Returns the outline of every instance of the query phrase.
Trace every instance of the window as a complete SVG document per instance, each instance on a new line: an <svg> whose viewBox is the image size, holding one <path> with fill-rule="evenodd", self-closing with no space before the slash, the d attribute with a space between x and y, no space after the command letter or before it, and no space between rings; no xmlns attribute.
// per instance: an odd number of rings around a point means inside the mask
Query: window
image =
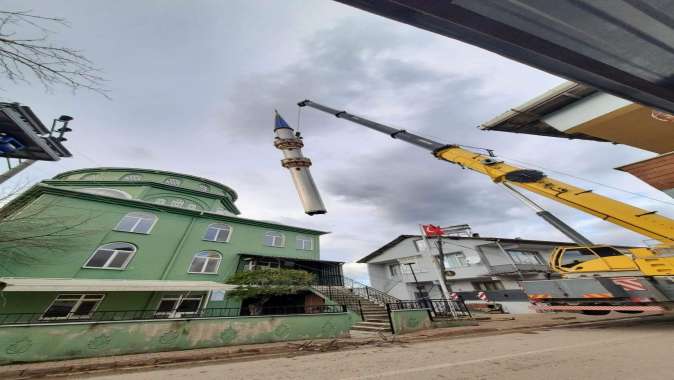
<svg viewBox="0 0 674 380"><path fill-rule="evenodd" d="M395 278L400 276L401 271L400 264L398 263L394 264L390 264L388 265L389 275L391 278Z"/></svg>
<svg viewBox="0 0 674 380"><path fill-rule="evenodd" d="M81 177L80 179L82 180L91 181L95 181L99 179L99 175L96 173L89 173L91 174L86 174Z"/></svg>
<svg viewBox="0 0 674 380"><path fill-rule="evenodd" d="M264 243L266 246L275 247L284 247L285 245L285 236L281 233L277 232L273 232L269 231L271 232L266 232L264 238Z"/></svg>
<svg viewBox="0 0 674 380"><path fill-rule="evenodd" d="M165 205L166 203L166 199L162 198L159 198L155 199L154 203L161 205Z"/></svg>
<svg viewBox="0 0 674 380"><path fill-rule="evenodd" d="M244 266L244 270L250 271L253 270L258 270L279 269L280 267L280 262L277 258L276 260L272 259L263 259L257 258L255 259L244 259L248 262Z"/></svg>
<svg viewBox="0 0 674 380"><path fill-rule="evenodd" d="M106 244L98 248L88 260L84 266L86 268L115 269L125 269L128 263L136 252L136 248L133 244L119 242Z"/></svg>
<svg viewBox="0 0 674 380"><path fill-rule="evenodd" d="M313 238L308 236L297 235L296 242L297 249L302 250L306 250L310 251L313 250Z"/></svg>
<svg viewBox="0 0 674 380"><path fill-rule="evenodd" d="M173 186L180 186L181 182L181 180L177 178L166 178L164 182L165 184Z"/></svg>
<svg viewBox="0 0 674 380"><path fill-rule="evenodd" d="M203 299L203 295L198 295L180 294L178 295L167 295L161 299L157 308L155 315L159 317L172 318L177 318L196 315L199 310Z"/></svg>
<svg viewBox="0 0 674 380"><path fill-rule="evenodd" d="M129 232L145 234L149 234L152 229L158 218L154 214L141 212L132 212L125 215L119 222L115 228L116 231Z"/></svg>
<svg viewBox="0 0 674 380"><path fill-rule="evenodd" d="M122 182L123 181L141 181L142 179L142 175L138 174L127 174L121 177Z"/></svg>
<svg viewBox="0 0 674 380"><path fill-rule="evenodd" d="M193 259L188 270L189 273L216 274L218 270L220 263L221 259L221 255L214 251L203 251L196 254Z"/></svg>
<svg viewBox="0 0 674 380"><path fill-rule="evenodd" d="M569 249L564 252L561 257L560 267L570 268L576 265L589 260L597 259L598 257L593 252L588 249L584 248L577 249Z"/></svg>
<svg viewBox="0 0 674 380"><path fill-rule="evenodd" d="M523 251L515 250L507 250L507 252L512 259L516 264L528 264L541 265L544 263L536 252Z"/></svg>
<svg viewBox="0 0 674 380"><path fill-rule="evenodd" d="M499 281L482 281L478 282L472 282L472 284L475 290L482 291L492 291L503 290L504 288L503 284Z"/></svg>
<svg viewBox="0 0 674 380"><path fill-rule="evenodd" d="M183 206L185 203L186 202L182 199L175 199L170 202L170 204L171 206L176 207L183 207Z"/></svg>
<svg viewBox="0 0 674 380"><path fill-rule="evenodd" d="M131 195L121 190L108 188L86 188L84 189L79 189L79 191L92 194L124 199L132 199Z"/></svg>
<svg viewBox="0 0 674 380"><path fill-rule="evenodd" d="M230 226L226 224L215 223L209 225L205 234L202 240L217 242L228 242L231 234L231 230L232 230Z"/></svg>
<svg viewBox="0 0 674 380"><path fill-rule="evenodd" d="M54 319L89 319L104 297L102 294L60 294L55 299L42 316L41 319L47 320Z"/></svg>
<svg viewBox="0 0 674 380"><path fill-rule="evenodd" d="M199 210L200 208L197 204L189 202L188 201L186 208L192 210Z"/></svg>
<svg viewBox="0 0 674 380"><path fill-rule="evenodd" d="M199 190L204 192L208 192L210 191L210 187L208 185L204 184L199 184Z"/></svg>
<svg viewBox="0 0 674 380"><path fill-rule="evenodd" d="M444 264L446 268L452 268L467 267L468 265L465 254L461 252L455 252L453 253L445 254L444 259Z"/></svg>
<svg viewBox="0 0 674 380"><path fill-rule="evenodd" d="M418 252L426 251L429 249L428 244L422 239L418 240L415 240L414 243L416 248Z"/></svg>

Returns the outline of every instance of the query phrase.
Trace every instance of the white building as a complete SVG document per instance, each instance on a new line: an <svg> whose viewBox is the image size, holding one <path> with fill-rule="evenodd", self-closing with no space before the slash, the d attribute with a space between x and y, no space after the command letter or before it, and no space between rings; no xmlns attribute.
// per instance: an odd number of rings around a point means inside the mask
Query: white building
<svg viewBox="0 0 674 380"><path fill-rule="evenodd" d="M519 285L518 281L546 278L547 261L554 248L561 245L574 245L573 243L561 242L481 237L476 234L471 237L447 236L442 237L445 266L451 275L447 282L451 292L458 293L468 303L485 303L478 298L478 292L485 291L490 303L501 304L506 313L524 313L531 312L529 300ZM402 300L412 300L426 297L435 298L442 298L438 273L431 261L431 255L438 256L437 238L429 238L430 249L420 235L402 235L358 261L367 264L371 286Z"/></svg>

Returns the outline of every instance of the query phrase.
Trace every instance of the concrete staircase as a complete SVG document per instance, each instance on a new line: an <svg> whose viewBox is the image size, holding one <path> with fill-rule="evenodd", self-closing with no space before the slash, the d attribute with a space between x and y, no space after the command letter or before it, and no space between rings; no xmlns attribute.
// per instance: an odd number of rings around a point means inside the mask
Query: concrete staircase
<svg viewBox="0 0 674 380"><path fill-rule="evenodd" d="M363 321L352 326L352 330L360 331L389 333L391 332L390 321L384 303L398 301L393 297L363 284L359 287L349 286L314 286L315 289L329 299L337 303L346 305L348 309L362 315ZM350 286L353 282L346 282Z"/></svg>

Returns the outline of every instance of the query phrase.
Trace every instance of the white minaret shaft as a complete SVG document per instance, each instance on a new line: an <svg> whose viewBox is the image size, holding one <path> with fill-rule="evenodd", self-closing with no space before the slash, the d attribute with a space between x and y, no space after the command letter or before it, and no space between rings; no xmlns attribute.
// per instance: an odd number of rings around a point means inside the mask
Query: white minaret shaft
<svg viewBox="0 0 674 380"><path fill-rule="evenodd" d="M281 162L282 166L289 170L306 214L310 215L323 214L327 212L323 203L316 185L311 175L309 168L312 164L310 159L303 156L301 149L303 146L303 141L283 119L277 112L274 131L275 135L274 146L283 152L284 158Z"/></svg>

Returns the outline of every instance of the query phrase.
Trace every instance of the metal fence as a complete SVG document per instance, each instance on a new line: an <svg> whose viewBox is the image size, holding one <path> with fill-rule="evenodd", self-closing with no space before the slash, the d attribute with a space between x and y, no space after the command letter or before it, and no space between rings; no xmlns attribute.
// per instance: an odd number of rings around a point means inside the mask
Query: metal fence
<svg viewBox="0 0 674 380"><path fill-rule="evenodd" d="M390 319L390 312L397 310L424 309L428 309L431 320L440 319L455 319L472 318L470 311L462 300L430 299L425 299L421 300L416 300L400 301L393 303L387 303L386 306Z"/></svg>
<svg viewBox="0 0 674 380"><path fill-rule="evenodd" d="M43 313L22 313L0 314L0 325L33 324L66 323L146 320L162 320L230 317L251 316L249 310L242 308L213 308L200 310L196 312L182 312L178 311L166 312L160 312L153 310L95 311L89 315L79 316L74 315L46 318ZM256 315L321 314L347 312L346 305L288 305L286 306L276 306L262 307Z"/></svg>

